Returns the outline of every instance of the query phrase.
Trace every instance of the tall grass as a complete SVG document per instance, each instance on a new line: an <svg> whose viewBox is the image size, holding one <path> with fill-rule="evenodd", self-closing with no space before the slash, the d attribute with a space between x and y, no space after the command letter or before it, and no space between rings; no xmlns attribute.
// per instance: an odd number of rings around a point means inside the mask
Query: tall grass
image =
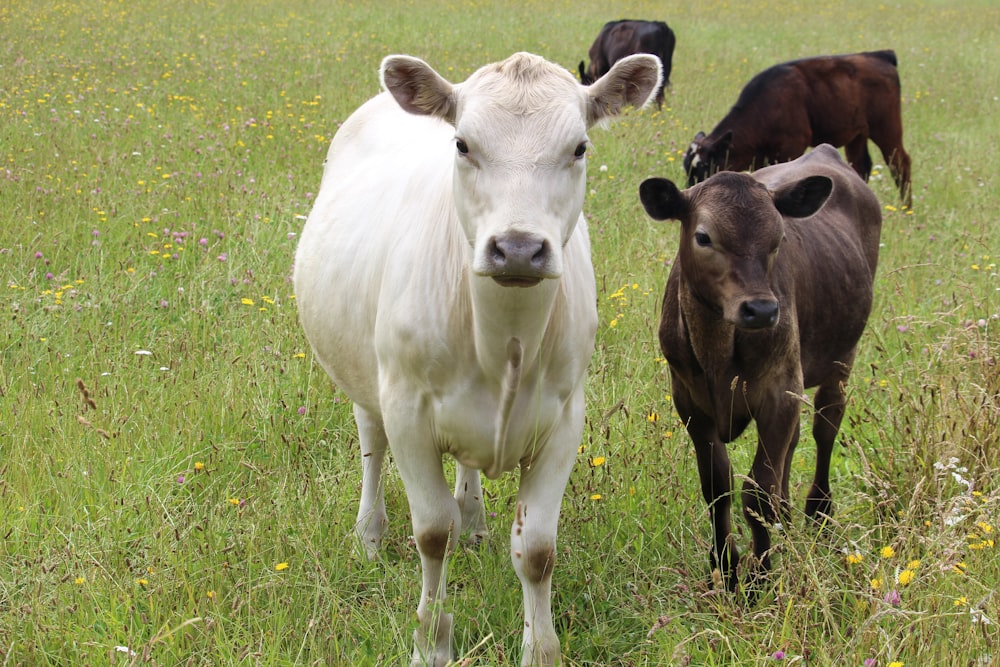
<svg viewBox="0 0 1000 667"><path fill-rule="evenodd" d="M5 664L398 664L408 657L420 576L402 485L388 475L389 537L376 563L358 557L350 532L359 491L360 464L349 402L315 365L300 330L289 275L297 235L315 194L327 145L343 119L377 89L377 63L388 53L418 54L456 82L481 65L523 48L575 69L603 21L624 16L666 19L679 36L671 88L662 111L644 110L592 135L588 200L602 323L591 368L586 434L563 506L554 606L568 665L747 665L783 661L821 665L989 665L1000 659L1000 574L996 546L1000 416L997 146L1000 142L1000 9L993 2L833 3L608 3L350 2L11 2L1 8L0 107L0 308L0 654ZM776 62L807 55L894 47L903 80L905 143L914 160L914 209L902 211L883 165L870 183L886 207L877 299L849 390L849 407L834 464L835 519L821 536L795 521L780 536L772 589L753 607L708 588L708 525L690 445L670 403L670 388L655 340L660 295L676 244L676 229L647 219L637 203L636 184L651 174L681 180L680 154L697 129L710 130L752 74ZM495 535L477 550L459 549L450 560L450 601L464 664L508 664L520 659L520 591L506 552L516 475L486 484ZM814 451L805 436L793 467L793 494L801 500ZM754 441L749 435L731 447L738 474L748 470Z"/></svg>

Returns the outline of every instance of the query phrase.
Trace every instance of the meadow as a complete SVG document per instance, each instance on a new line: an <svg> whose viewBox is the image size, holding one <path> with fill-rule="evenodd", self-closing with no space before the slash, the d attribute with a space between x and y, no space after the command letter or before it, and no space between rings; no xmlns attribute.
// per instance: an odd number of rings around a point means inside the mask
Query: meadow
<svg viewBox="0 0 1000 667"><path fill-rule="evenodd" d="M666 20L678 35L671 86L662 109L647 108L591 133L586 211L592 237L601 322L587 390L587 426L563 505L553 607L567 665L689 665L986 666L1000 662L1000 516L1000 182L1000 6L992 0L825 3L706 0L696 3L436 0L359 2L190 0L185 2L10 0L0 7L0 656L3 665L397 665L408 660L419 587L419 566L401 482L393 470L386 477L390 524L382 556L373 563L359 556L351 534L360 488L360 463L350 403L317 366L298 324L290 269L299 231L314 199L329 141L350 112L378 90L377 67L390 52L420 56L454 81L517 50L533 51L574 71L604 21L624 17ZM676 247L676 228L648 220L637 199L638 182L653 174L682 182L681 155L696 130L710 130L754 73L788 58L895 48L903 87L904 142L913 159L914 205L903 210L878 150L871 186L885 207L875 309L860 347L832 473L836 515L821 535L800 518L815 451L806 421L791 477L797 517L779 536L770 588L751 606L708 586L708 521L690 443L671 405L669 378L655 338L662 288ZM507 546L517 475L485 483L493 536L477 549L459 548L450 559L449 601L461 665L506 665L520 660L521 601ZM751 432L731 446L737 477L748 471L755 441ZM737 515L740 547L750 539Z"/></svg>

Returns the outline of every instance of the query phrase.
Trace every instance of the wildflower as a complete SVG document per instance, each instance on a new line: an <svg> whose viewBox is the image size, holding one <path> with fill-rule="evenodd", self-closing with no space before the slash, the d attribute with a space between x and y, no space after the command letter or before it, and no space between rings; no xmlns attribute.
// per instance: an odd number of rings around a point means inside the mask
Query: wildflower
<svg viewBox="0 0 1000 667"><path fill-rule="evenodd" d="M84 584L86 581L85 577L79 576L74 580L74 584L80 585Z"/></svg>
<svg viewBox="0 0 1000 667"><path fill-rule="evenodd" d="M887 559L892 558L895 554L894 548L890 546L886 546L881 549L880 552L881 557Z"/></svg>
<svg viewBox="0 0 1000 667"><path fill-rule="evenodd" d="M605 464L606 460L605 456L596 456L591 459L591 467L599 467Z"/></svg>
<svg viewBox="0 0 1000 667"><path fill-rule="evenodd" d="M176 480L178 484L183 484L185 481L185 476L183 475L178 475L177 479Z"/></svg>
<svg viewBox="0 0 1000 667"><path fill-rule="evenodd" d="M887 667L904 667L904 663L901 661L894 661L889 663Z"/></svg>
<svg viewBox="0 0 1000 667"><path fill-rule="evenodd" d="M866 658L863 663L863 667L876 667L878 661L874 658Z"/></svg>
<svg viewBox="0 0 1000 667"><path fill-rule="evenodd" d="M275 570L280 572L286 570L290 567L288 562L280 562L282 563L278 563L275 567Z"/></svg>
<svg viewBox="0 0 1000 667"><path fill-rule="evenodd" d="M910 570L914 570L914 571L920 567L920 560L916 559L914 559L909 562L906 567Z"/></svg>
<svg viewBox="0 0 1000 667"><path fill-rule="evenodd" d="M853 565L860 564L863 560L863 555L859 553L855 552L856 553L851 553L846 556L847 564Z"/></svg>
<svg viewBox="0 0 1000 667"><path fill-rule="evenodd" d="M655 423L659 420L659 416L657 412L653 411L647 415L647 420L651 423Z"/></svg>
<svg viewBox="0 0 1000 667"><path fill-rule="evenodd" d="M245 297L241 299L241 303L244 305L250 306L254 305L254 301L251 299Z"/></svg>
<svg viewBox="0 0 1000 667"><path fill-rule="evenodd" d="M215 599L216 595L215 591L211 590L206 593L206 596L210 599Z"/></svg>
<svg viewBox="0 0 1000 667"><path fill-rule="evenodd" d="M881 587L881 580L878 578L874 578L870 580L870 585L873 591L878 591Z"/></svg>
<svg viewBox="0 0 1000 667"><path fill-rule="evenodd" d="M784 651L778 650L771 655L772 659L777 660L783 660L785 657Z"/></svg>
<svg viewBox="0 0 1000 667"><path fill-rule="evenodd" d="M196 461L194 464L194 468L196 471L200 471L204 469L205 465L204 463L200 461Z"/></svg>
<svg viewBox="0 0 1000 667"><path fill-rule="evenodd" d="M238 498L229 498L228 500L229 504L236 506L240 505L241 503L240 499Z"/></svg>
<svg viewBox="0 0 1000 667"><path fill-rule="evenodd" d="M968 604L968 600L966 596L961 596L953 601L953 605L957 607L960 606L965 606Z"/></svg>
<svg viewBox="0 0 1000 667"><path fill-rule="evenodd" d="M901 606L901 597L897 590L893 589L885 594L883 599L887 603L893 606Z"/></svg>
<svg viewBox="0 0 1000 667"><path fill-rule="evenodd" d="M967 565L964 561L960 561L955 563L952 567L952 571L957 574L962 575L966 574L967 569Z"/></svg>
<svg viewBox="0 0 1000 667"><path fill-rule="evenodd" d="M299 415L304 415L308 412L306 406L300 406L297 411Z"/></svg>
<svg viewBox="0 0 1000 667"><path fill-rule="evenodd" d="M135 580L137 584L144 587L148 585L148 580L144 578L139 578Z"/></svg>
<svg viewBox="0 0 1000 667"><path fill-rule="evenodd" d="M602 495L598 493L590 496L591 501L592 500L597 501L602 499Z"/></svg>
<svg viewBox="0 0 1000 667"><path fill-rule="evenodd" d="M904 586L910 584L915 579L915 574L913 570L909 569L903 569L897 576L897 580L899 584Z"/></svg>

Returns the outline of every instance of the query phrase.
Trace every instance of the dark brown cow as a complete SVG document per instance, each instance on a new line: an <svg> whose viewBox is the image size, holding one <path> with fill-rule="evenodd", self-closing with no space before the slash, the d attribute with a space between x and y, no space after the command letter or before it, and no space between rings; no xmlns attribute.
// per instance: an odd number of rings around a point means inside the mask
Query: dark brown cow
<svg viewBox="0 0 1000 667"><path fill-rule="evenodd" d="M903 205L911 206L910 157L903 147L899 77L895 52L888 50L848 55L826 56L792 61L774 66L756 75L743 89L735 105L707 136L699 131L682 160L690 187L718 171L752 169L797 158L809 147L825 143L845 147L847 161L866 182L873 167L867 143L870 138L880 149L899 188Z"/></svg>
<svg viewBox="0 0 1000 667"><path fill-rule="evenodd" d="M736 590L738 555L731 532L730 513L733 476L725 444L740 436L751 420L756 421L759 446L742 493L743 512L751 530L755 562L748 571L760 577L770 569L768 525L788 518L790 462L798 441L805 388L817 386L813 432L817 447L816 469L805 507L805 514L818 522L832 513L829 471L831 452L845 409L844 388L871 308L882 218L878 200L832 146L823 145L796 160L748 173L722 172L683 192L666 179L648 179L640 187L641 200L651 218L680 220L680 245L666 284L659 331L660 346L669 364L674 405L694 443L703 496L709 506L713 530L711 563L730 590Z"/></svg>
<svg viewBox="0 0 1000 667"><path fill-rule="evenodd" d="M585 85L589 85L608 72L613 64L626 56L638 53L648 53L656 56L661 60L662 68L661 85L656 96L657 108L662 108L665 87L669 85L669 80L672 64L672 56L676 41L674 32L662 21L619 20L609 22L605 24L589 50L590 67L585 70L583 60L579 64L580 81Z"/></svg>

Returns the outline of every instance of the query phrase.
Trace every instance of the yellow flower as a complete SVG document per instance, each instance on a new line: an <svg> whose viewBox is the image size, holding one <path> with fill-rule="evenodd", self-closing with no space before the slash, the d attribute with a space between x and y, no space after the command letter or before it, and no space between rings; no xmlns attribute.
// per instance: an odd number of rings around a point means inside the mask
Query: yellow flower
<svg viewBox="0 0 1000 667"><path fill-rule="evenodd" d="M880 553L881 557L886 559L891 558L895 555L895 551L893 547L889 546L881 548Z"/></svg>
<svg viewBox="0 0 1000 667"><path fill-rule="evenodd" d="M605 456L597 456L592 458L591 463L592 467L599 467L605 464L606 460Z"/></svg>
<svg viewBox="0 0 1000 667"><path fill-rule="evenodd" d="M229 504L234 505L239 505L240 503L240 499L238 498L232 498L228 499Z"/></svg>
<svg viewBox="0 0 1000 667"><path fill-rule="evenodd" d="M846 559L848 564L853 565L860 564L863 560L863 555L855 552L847 555Z"/></svg>
<svg viewBox="0 0 1000 667"><path fill-rule="evenodd" d="M915 570L919 568L920 566L920 560L916 559L913 560L912 560L907 564L906 568L910 570Z"/></svg>
<svg viewBox="0 0 1000 667"><path fill-rule="evenodd" d="M147 586L149 582L148 581L147 579L143 578L138 578L140 579L136 579L136 583L141 586Z"/></svg>
<svg viewBox="0 0 1000 667"><path fill-rule="evenodd" d="M276 571L283 571L289 568L289 563L287 562L281 562L276 565L275 568Z"/></svg>
<svg viewBox="0 0 1000 667"><path fill-rule="evenodd" d="M79 576L74 580L76 585L81 585L85 583L86 581L85 577Z"/></svg>
<svg viewBox="0 0 1000 667"><path fill-rule="evenodd" d="M900 585L907 585L911 583L915 578L915 574L913 570L909 569L904 569L897 575L897 580Z"/></svg>
<svg viewBox="0 0 1000 667"><path fill-rule="evenodd" d="M964 561L960 561L955 563L952 567L952 571L960 575L966 575L967 565Z"/></svg>
<svg viewBox="0 0 1000 667"><path fill-rule="evenodd" d="M881 580L878 578L873 578L870 583L871 588L875 591L879 590L881 587Z"/></svg>
<svg viewBox="0 0 1000 667"><path fill-rule="evenodd" d="M964 606L968 604L968 601L966 596L962 596L958 598L953 601L954 606Z"/></svg>
<svg viewBox="0 0 1000 667"><path fill-rule="evenodd" d="M659 414L654 411L647 415L647 420L651 423L656 423L659 419Z"/></svg>
<svg viewBox="0 0 1000 667"><path fill-rule="evenodd" d="M254 301L251 299L245 297L241 299L241 303L244 305L250 306L254 305Z"/></svg>
<svg viewBox="0 0 1000 667"><path fill-rule="evenodd" d="M591 501L592 500L597 501L602 499L602 495L600 494L594 494L590 496Z"/></svg>
<svg viewBox="0 0 1000 667"><path fill-rule="evenodd" d="M904 663L901 661L894 661L889 663L887 667L904 667Z"/></svg>

